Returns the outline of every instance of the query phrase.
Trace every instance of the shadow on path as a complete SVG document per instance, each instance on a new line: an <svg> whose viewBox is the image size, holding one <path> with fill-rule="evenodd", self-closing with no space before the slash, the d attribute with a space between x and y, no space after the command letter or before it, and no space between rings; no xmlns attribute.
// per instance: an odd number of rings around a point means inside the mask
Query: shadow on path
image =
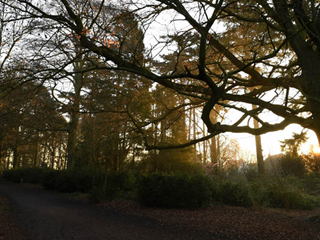
<svg viewBox="0 0 320 240"><path fill-rule="evenodd" d="M220 239L209 237L195 232L185 231L182 226L163 225L155 220L121 213L114 210L101 208L89 204L73 202L55 192L42 189L41 187L27 184L16 184L0 181L0 194L6 196L9 200L12 211L17 217L19 226L26 232L25 239L36 240L69 240L73 239L80 240L102 240L106 239L115 240L119 239L138 240L150 239L154 240L161 239L167 240L174 239Z"/></svg>

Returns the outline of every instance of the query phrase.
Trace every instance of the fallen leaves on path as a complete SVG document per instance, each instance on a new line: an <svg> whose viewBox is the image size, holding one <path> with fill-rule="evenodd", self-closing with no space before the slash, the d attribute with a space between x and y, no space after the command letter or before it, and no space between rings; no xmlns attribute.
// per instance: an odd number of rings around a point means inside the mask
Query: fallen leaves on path
<svg viewBox="0 0 320 240"><path fill-rule="evenodd" d="M309 211L292 210L288 211L281 209L255 209L227 206L213 205L205 209L195 210L171 209L144 208L134 201L114 201L99 205L114 209L126 213L157 220L164 224L172 224L184 229L197 232L202 233L208 236L212 235L219 236L224 239L233 239L268 240L272 239L293 240L313 240L320 239L320 223L310 221L309 217L320 213L320 209Z"/></svg>
<svg viewBox="0 0 320 240"><path fill-rule="evenodd" d="M114 210L122 214L127 214L139 217L142 217L158 221L160 226L163 225L171 226L178 231L191 232L190 236L196 234L201 239L212 239L271 240L315 240L320 239L320 222L314 222L309 220L310 216L320 215L320 209L316 209L312 211L304 211L296 210L288 211L281 209L255 209L217 205L213 205L204 209L195 210L173 209L143 208L136 201L114 201L110 202L98 204L96 206L106 209ZM0 240L6 240L10 239L21 240L26 239L24 234L17 224L17 220L10 210L7 199L0 197Z"/></svg>
<svg viewBox="0 0 320 240"><path fill-rule="evenodd" d="M8 200L5 198L0 196L0 240L20 240L27 239L24 237L24 233L18 226L11 211L9 211Z"/></svg>

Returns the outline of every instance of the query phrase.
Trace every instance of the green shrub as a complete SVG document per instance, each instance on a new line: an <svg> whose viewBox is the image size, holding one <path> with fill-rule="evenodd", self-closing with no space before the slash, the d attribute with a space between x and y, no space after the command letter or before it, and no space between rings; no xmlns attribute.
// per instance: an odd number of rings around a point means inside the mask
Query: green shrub
<svg viewBox="0 0 320 240"><path fill-rule="evenodd" d="M303 182L303 186L306 192L316 195L320 194L320 173L317 173L313 172L315 173L310 173L302 180Z"/></svg>
<svg viewBox="0 0 320 240"><path fill-rule="evenodd" d="M19 183L23 182L28 183L37 184L42 182L45 170L40 168L18 168L20 169L15 169L5 170L3 173L3 178L9 181L11 181L15 183Z"/></svg>
<svg viewBox="0 0 320 240"><path fill-rule="evenodd" d="M268 188L264 182L260 181L256 180L258 181L250 182L249 186L249 190L250 200L253 208L263 208L268 206L269 204L268 192Z"/></svg>
<svg viewBox="0 0 320 240"><path fill-rule="evenodd" d="M256 167L252 166L248 166L250 167L244 171L246 172L244 172L246 178L248 182L252 182L258 180L259 178L258 169L257 171Z"/></svg>
<svg viewBox="0 0 320 240"><path fill-rule="evenodd" d="M116 198L125 199L136 199L137 191L137 183L136 176L128 172L108 172L106 181L101 181L90 190L89 195L89 199L93 202L98 202L106 200L112 200ZM105 178L105 176L102 177Z"/></svg>
<svg viewBox="0 0 320 240"><path fill-rule="evenodd" d="M42 182L41 181L42 186L46 189L55 189L56 187L56 183L58 176L61 172L61 171L49 169L48 169L44 172Z"/></svg>
<svg viewBox="0 0 320 240"><path fill-rule="evenodd" d="M76 184L77 182L76 188L76 192L88 193L94 186L94 182L95 176L93 173L89 172L75 172L76 178Z"/></svg>
<svg viewBox="0 0 320 240"><path fill-rule="evenodd" d="M237 182L225 181L227 182L223 182L221 192L221 199L223 203L230 205L247 207L252 205L251 199L250 198L249 189L247 184L242 182Z"/></svg>
<svg viewBox="0 0 320 240"><path fill-rule="evenodd" d="M3 178L7 180L8 181L14 182L16 183L20 183L22 178L22 174L20 170L19 172L19 169L11 169L7 170L4 170L3 173Z"/></svg>
<svg viewBox="0 0 320 240"><path fill-rule="evenodd" d="M310 153L304 156L305 163L309 171L320 174L320 154L318 153Z"/></svg>
<svg viewBox="0 0 320 240"><path fill-rule="evenodd" d="M27 168L25 169L21 169L22 173L23 182L29 182L27 183L37 184L41 183L43 178L45 169L37 168Z"/></svg>
<svg viewBox="0 0 320 240"><path fill-rule="evenodd" d="M68 193L75 192L77 191L76 184L77 186L76 180L76 176L74 172L68 171L61 171L56 177L55 181L55 185L54 188L61 192Z"/></svg>
<svg viewBox="0 0 320 240"><path fill-rule="evenodd" d="M306 210L308 209L312 209L315 202L313 198L307 194L303 194L302 192L295 188L291 186L285 185L282 183L274 183L269 185L269 196L270 206L272 207L276 207L290 209L302 209Z"/></svg>
<svg viewBox="0 0 320 240"><path fill-rule="evenodd" d="M212 180L208 177L201 175L195 175L189 176L185 174L168 175L160 174L151 174L149 175L145 175L140 179L139 184L138 195L140 203L146 206L155 207L182 208L196 208L204 206L211 201L212 193Z"/></svg>
<svg viewBox="0 0 320 240"><path fill-rule="evenodd" d="M51 189L56 189L61 192L68 193L76 192L89 193L92 197L96 199L101 198L101 200L106 199L112 199L117 197L122 198L134 197L136 189L136 178L131 174L124 172L109 172L105 180L105 176L101 176L101 174L95 173L88 171L87 172L76 170L72 171L66 170L59 171L55 170L50 170L45 173L43 179L42 184L44 188Z"/></svg>
<svg viewBox="0 0 320 240"><path fill-rule="evenodd" d="M120 198L125 198L129 197L130 193L132 193L136 191L137 186L136 179L134 175L127 172L109 172L107 176L107 183L105 191L106 191L106 195L109 199Z"/></svg>
<svg viewBox="0 0 320 240"><path fill-rule="evenodd" d="M72 171L64 170L59 173L56 177L57 177L55 181L55 187L58 191L66 193L77 192L87 193L88 192L92 189L93 180L93 176L91 174L83 172Z"/></svg>
<svg viewBox="0 0 320 240"><path fill-rule="evenodd" d="M306 169L304 161L302 157L300 156L292 156L289 154L285 154L280 161L281 167L282 170L285 175L292 175L292 174L299 177L303 177L306 172Z"/></svg>

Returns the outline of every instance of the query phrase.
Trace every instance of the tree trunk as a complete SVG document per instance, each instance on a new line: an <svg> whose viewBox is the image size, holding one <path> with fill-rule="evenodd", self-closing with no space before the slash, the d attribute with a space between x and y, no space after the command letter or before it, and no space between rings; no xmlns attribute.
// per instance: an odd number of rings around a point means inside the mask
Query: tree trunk
<svg viewBox="0 0 320 240"><path fill-rule="evenodd" d="M24 155L21 156L22 162L22 168L24 168L28 167L28 157Z"/></svg>
<svg viewBox="0 0 320 240"><path fill-rule="evenodd" d="M18 147L16 144L13 149L13 168L16 169L19 167L20 163L18 153Z"/></svg>
<svg viewBox="0 0 320 240"><path fill-rule="evenodd" d="M56 156L56 148L55 144L56 146L55 139L56 141L55 136L53 136L52 143L51 159L51 168L54 169L54 165Z"/></svg>
<svg viewBox="0 0 320 240"><path fill-rule="evenodd" d="M35 149L33 163L33 167L36 167L38 162L39 154L39 138L38 140L39 136L39 132L37 135L37 139L35 145L36 143Z"/></svg>
<svg viewBox="0 0 320 240"><path fill-rule="evenodd" d="M221 163L220 148L220 135L217 135L216 138L217 152L217 156L216 154L217 158L217 161L219 165L219 167L221 167Z"/></svg>
<svg viewBox="0 0 320 240"><path fill-rule="evenodd" d="M47 141L45 141L44 144L43 148L43 152L42 157L41 166L46 166L46 159L47 147L48 149L47 145Z"/></svg>
<svg viewBox="0 0 320 240"><path fill-rule="evenodd" d="M196 139L196 112L194 107L193 110L193 138ZM197 160L197 144L194 144L194 161L196 164Z"/></svg>
<svg viewBox="0 0 320 240"><path fill-rule="evenodd" d="M312 115L312 119L309 126L305 126L314 131L317 137L319 143L320 145L320 79L319 81L320 73L320 61L317 57L318 61L318 64L313 66L309 66L303 71L304 79L304 85L305 93L306 93L308 97L308 101L311 111ZM315 64L312 62L308 63L311 64Z"/></svg>
<svg viewBox="0 0 320 240"><path fill-rule="evenodd" d="M217 163L217 141L216 136L215 136L211 138L210 155L212 164L213 163Z"/></svg>
<svg viewBox="0 0 320 240"><path fill-rule="evenodd" d="M11 154L10 150L8 155L7 153L7 158L6 156L7 160L6 165L6 169L9 169L10 167Z"/></svg>
<svg viewBox="0 0 320 240"><path fill-rule="evenodd" d="M211 138L210 155L212 164L213 163L217 163L218 158L217 141L217 137L215 136ZM212 123L216 123L217 121L217 115L215 111L213 109L210 114L210 118L212 122Z"/></svg>
<svg viewBox="0 0 320 240"><path fill-rule="evenodd" d="M206 163L207 152L206 143L208 142L204 141L203 142L203 161L201 162ZM203 121L203 137L206 136L206 127Z"/></svg>
<svg viewBox="0 0 320 240"><path fill-rule="evenodd" d="M77 132L77 128L78 124L77 117L73 116L71 116L71 120L72 119L69 124L69 131L67 149L67 157L68 155L67 169L69 169L69 170L74 168L76 156L76 150ZM73 115L78 115L76 114L70 114Z"/></svg>
<svg viewBox="0 0 320 240"><path fill-rule="evenodd" d="M74 96L73 103L71 109L70 115L69 130L68 141L67 150L68 156L67 169L73 169L75 165L76 155L77 134L78 124L79 126L79 121L80 113L79 115L80 107L81 89L83 85L83 74L81 73L76 73L74 77ZM81 70L81 67L75 67L75 70Z"/></svg>
<svg viewBox="0 0 320 240"><path fill-rule="evenodd" d="M288 38L291 46L297 55L299 65L302 71L300 84L303 94L306 98L307 102L306 106L310 108L310 112L312 113L312 117L310 117L310 121L302 126L313 130L316 134L320 144L320 62L319 45L315 50L306 39L301 37L300 34L293 34L292 35L293 31L288 32L290 37ZM289 30L295 29L293 24L288 22Z"/></svg>
<svg viewBox="0 0 320 240"><path fill-rule="evenodd" d="M0 164L3 156L2 151L3 151L2 147L3 137L3 129L4 128L0 127Z"/></svg>
<svg viewBox="0 0 320 240"><path fill-rule="evenodd" d="M189 117L188 132L188 141L192 140L191 139L191 133L192 119L192 111L190 108L189 113Z"/></svg>
<svg viewBox="0 0 320 240"><path fill-rule="evenodd" d="M265 174L265 170L263 156L262 151L261 136L259 135L255 135L256 151L257 160L258 170L259 175L261 176ZM259 124L257 120L253 118L254 128L259 128ZM258 106L252 105L252 109L256 109L257 107Z"/></svg>

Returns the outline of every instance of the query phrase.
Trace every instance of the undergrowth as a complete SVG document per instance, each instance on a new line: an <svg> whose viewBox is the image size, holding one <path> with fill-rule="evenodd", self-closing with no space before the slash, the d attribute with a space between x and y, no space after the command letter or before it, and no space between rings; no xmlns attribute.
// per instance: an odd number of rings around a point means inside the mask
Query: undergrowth
<svg viewBox="0 0 320 240"><path fill-rule="evenodd" d="M258 208L272 207L290 209L311 209L316 206L320 206L320 174L310 174L302 178L294 176L265 178L251 177L249 181L242 177L237 180L235 176L228 178L225 174L221 179L203 174L163 174L159 173L155 174L144 174L124 172L109 172L102 174L97 171L76 171L58 170L35 168L25 168L27 169L5 170L3 173L3 179L17 183L25 182L34 183L40 183L45 189L55 189L61 192L68 193L77 192L87 194L92 202L106 201L116 199L127 199L138 200L141 205L152 207L175 208L198 208L217 203L238 206Z"/></svg>

